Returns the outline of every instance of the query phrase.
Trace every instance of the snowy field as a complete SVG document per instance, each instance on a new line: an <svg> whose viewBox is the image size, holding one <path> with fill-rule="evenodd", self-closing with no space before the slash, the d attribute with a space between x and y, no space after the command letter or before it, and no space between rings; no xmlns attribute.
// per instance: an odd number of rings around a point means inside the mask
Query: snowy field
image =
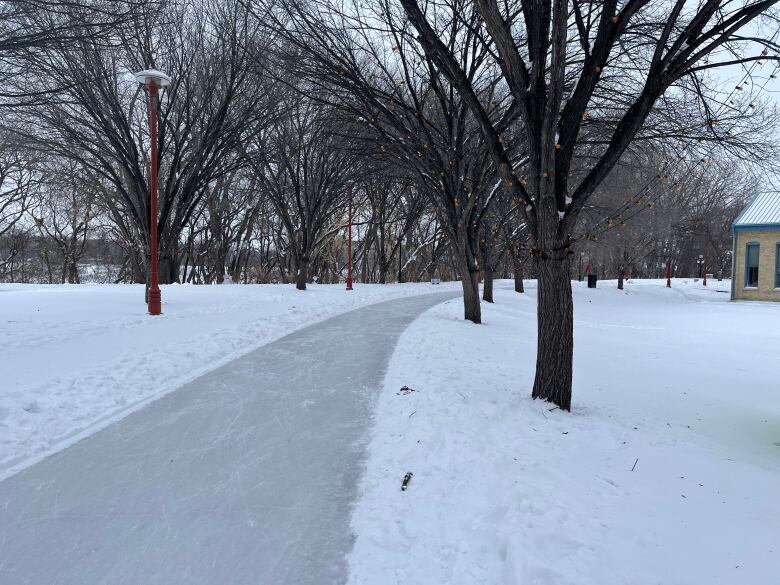
<svg viewBox="0 0 780 585"><path fill-rule="evenodd" d="M435 286L428 284L381 285L358 285L348 294L342 285L313 285L303 293L288 285L163 286L163 316L153 318L146 314L142 286L124 285L0 285L0 373L0 479L102 427L208 371L258 347L302 327L349 310L388 299L460 288L456 282Z"/></svg>
<svg viewBox="0 0 780 585"><path fill-rule="evenodd" d="M525 296L511 292L510 283L499 283L495 305L483 305L484 326L464 323L459 299L429 310L404 333L392 360L378 405L366 469L352 523L357 539L350 561L352 585L497 584L516 585L763 585L777 582L780 566L780 324L780 304L728 302L728 282L712 283L707 289L692 281L675 280L670 291L659 281L629 282L622 292L611 282L600 282L596 291L575 282L575 380L573 413L567 414L530 399L535 357L535 292L533 282ZM413 473L407 492L399 490L405 473ZM404 384L416 390L408 394L398 393Z"/></svg>
<svg viewBox="0 0 780 585"><path fill-rule="evenodd" d="M702 284L676 279L670 291L659 281L629 281L624 292L603 281L595 291L575 282L575 406L571 415L530 399L535 355L535 283L529 282L525 296L514 293L510 282L498 281L495 305L483 304L483 326L463 322L460 298L437 306L413 323L402 336L387 373L368 444L366 467L351 523L357 539L349 560L351 585L688 585L777 583L780 550L780 303L728 303L728 282ZM459 284L360 285L349 295L341 286L314 286L302 293L289 286L164 286L164 316L147 317L140 286L48 286L0 285L0 381L0 479L102 427L212 369L292 331L359 306L420 293L459 290ZM408 491L399 490L405 473L413 472ZM415 391L398 393L405 384Z"/></svg>

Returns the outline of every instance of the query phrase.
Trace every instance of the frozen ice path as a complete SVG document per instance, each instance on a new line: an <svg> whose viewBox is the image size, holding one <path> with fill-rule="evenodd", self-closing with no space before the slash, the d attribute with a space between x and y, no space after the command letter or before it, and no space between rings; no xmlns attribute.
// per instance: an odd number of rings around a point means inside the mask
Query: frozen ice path
<svg viewBox="0 0 780 585"><path fill-rule="evenodd" d="M90 437L0 483L0 582L4 585L122 585L245 585L323 585L345 581L345 556L353 542L348 525L374 398L400 332L422 311L455 295L444 293L390 301L350 312L296 332L215 370Z"/></svg>

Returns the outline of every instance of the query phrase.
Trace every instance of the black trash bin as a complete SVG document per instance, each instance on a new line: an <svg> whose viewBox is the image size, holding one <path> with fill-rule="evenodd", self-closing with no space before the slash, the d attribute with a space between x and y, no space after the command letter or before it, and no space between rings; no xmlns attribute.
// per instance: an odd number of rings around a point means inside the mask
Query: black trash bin
<svg viewBox="0 0 780 585"><path fill-rule="evenodd" d="M588 288L593 288L593 289L597 288L597 275L593 274L588 274L587 277L587 284Z"/></svg>

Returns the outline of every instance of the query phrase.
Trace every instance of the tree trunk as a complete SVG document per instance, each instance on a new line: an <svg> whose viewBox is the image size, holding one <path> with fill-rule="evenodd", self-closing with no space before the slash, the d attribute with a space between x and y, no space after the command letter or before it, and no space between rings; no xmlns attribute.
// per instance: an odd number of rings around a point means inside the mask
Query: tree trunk
<svg viewBox="0 0 780 585"><path fill-rule="evenodd" d="M378 266L379 270L379 284L387 284L387 277L388 261L385 253L383 247L379 254Z"/></svg>
<svg viewBox="0 0 780 585"><path fill-rule="evenodd" d="M242 247L238 250L230 264L229 269L231 279L235 284L241 281L243 272L246 264L246 260L248 255L247 250Z"/></svg>
<svg viewBox="0 0 780 585"><path fill-rule="evenodd" d="M148 255L145 259L141 253L136 252L130 254L128 259L130 263L131 277L131 282L137 284L146 283L147 277Z"/></svg>
<svg viewBox="0 0 780 585"><path fill-rule="evenodd" d="M169 249L162 249L158 261L158 277L160 284L171 284L180 281L180 271L179 256L177 251Z"/></svg>
<svg viewBox="0 0 780 585"><path fill-rule="evenodd" d="M514 290L518 293L524 293L523 272L523 264L517 251L510 247L509 252L512 259L514 275Z"/></svg>
<svg viewBox="0 0 780 585"><path fill-rule="evenodd" d="M538 345L535 378L532 396L554 403L563 410L569 411L571 407L573 352L573 305L571 285L569 274L569 257L557 258L546 258L538 257L536 261L538 277Z"/></svg>
<svg viewBox="0 0 780 585"><path fill-rule="evenodd" d="M469 260L464 253L461 253L460 263L460 281L463 286L463 318L474 323L482 323L482 309L479 303L479 274L474 262Z"/></svg>
<svg viewBox="0 0 780 585"><path fill-rule="evenodd" d="M221 245L217 251L217 255L214 270L217 284L223 284L224 282L228 264L227 259L227 255L228 251L226 247Z"/></svg>
<svg viewBox="0 0 780 585"><path fill-rule="evenodd" d="M306 290L308 278L309 259L306 257L302 257L297 260L296 281L296 288L299 290Z"/></svg>
<svg viewBox="0 0 780 585"><path fill-rule="evenodd" d="M180 241L181 231L179 230L173 233L174 227L169 229L160 231L158 242L158 279L160 284L169 284L181 282L181 266L182 256L180 253ZM208 256L204 256L200 259L203 264L208 263ZM206 275L205 265L202 274ZM212 242L208 245L214 244L216 242Z"/></svg>
<svg viewBox="0 0 780 585"><path fill-rule="evenodd" d="M515 264L514 281L514 286L515 292L520 293L524 293L523 269L521 264Z"/></svg>
<svg viewBox="0 0 780 585"><path fill-rule="evenodd" d="M494 272L491 266L486 265L484 271L484 276L483 295L482 299L486 302L493 303L494 301L493 296L493 292Z"/></svg>
<svg viewBox="0 0 780 585"><path fill-rule="evenodd" d="M620 267L617 287L620 291L624 289L624 281L625 271L623 267Z"/></svg>
<svg viewBox="0 0 780 585"><path fill-rule="evenodd" d="M479 241L479 248L481 255L484 274L483 299L486 302L493 303L493 284L494 276L493 255L493 240L491 227L488 222L483 225L483 233L482 237Z"/></svg>
<svg viewBox="0 0 780 585"><path fill-rule="evenodd" d="M44 255L44 258L46 266L48 278L48 284L54 284L53 277L53 271L51 263L50 256L48 250L48 246L44 243L43 251Z"/></svg>
<svg viewBox="0 0 780 585"><path fill-rule="evenodd" d="M71 284L80 284L80 279L77 262L73 260L68 260L68 282Z"/></svg>
<svg viewBox="0 0 780 585"><path fill-rule="evenodd" d="M478 275L476 271L466 271L462 273L461 278L464 296L464 318L476 324L481 324L481 310L479 294Z"/></svg>

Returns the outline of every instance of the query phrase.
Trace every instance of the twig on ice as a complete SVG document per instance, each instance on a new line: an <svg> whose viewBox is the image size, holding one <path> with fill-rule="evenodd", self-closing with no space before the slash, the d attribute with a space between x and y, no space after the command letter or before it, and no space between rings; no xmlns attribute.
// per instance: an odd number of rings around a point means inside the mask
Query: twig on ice
<svg viewBox="0 0 780 585"><path fill-rule="evenodd" d="M638 462L638 458L636 458L635 462L632 468L631 469L632 473L634 471Z"/></svg>
<svg viewBox="0 0 780 585"><path fill-rule="evenodd" d="M407 472L404 477L401 488L402 491L406 491L413 474L412 472Z"/></svg>

